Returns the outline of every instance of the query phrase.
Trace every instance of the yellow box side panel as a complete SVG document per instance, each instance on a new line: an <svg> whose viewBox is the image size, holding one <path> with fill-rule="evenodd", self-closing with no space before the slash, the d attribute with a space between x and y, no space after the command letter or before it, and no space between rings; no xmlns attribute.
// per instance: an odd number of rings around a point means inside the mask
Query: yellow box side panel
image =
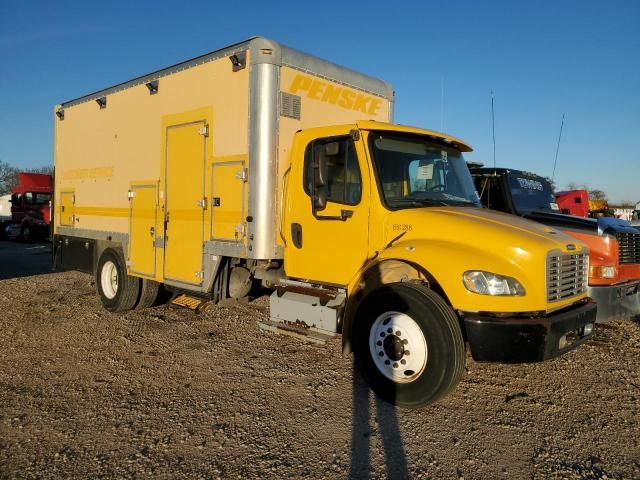
<svg viewBox="0 0 640 480"><path fill-rule="evenodd" d="M131 191L133 196L130 200L129 260L129 268L130 272L151 277L155 277L156 265L154 242L156 228L157 202L157 184L149 184L147 185L131 185Z"/></svg>
<svg viewBox="0 0 640 480"><path fill-rule="evenodd" d="M63 189L74 189L76 197L76 228L128 233L129 224L129 208L127 192L131 182L150 179L160 180L160 166L165 154L161 150L163 130L160 120L167 115L208 107L225 120L212 128L207 139L209 156L247 154L248 110L248 68L233 73L228 58L221 58L159 79L158 94L150 95L146 86L142 84L108 95L106 108L100 109L95 100L65 108L64 121L55 117L56 201L58 205L61 200L59 192ZM58 215L55 227L60 225Z"/></svg>
<svg viewBox="0 0 640 480"><path fill-rule="evenodd" d="M245 184L242 176L245 165L244 160L228 162L214 162L212 176L212 193L213 199L211 207L212 211L211 238L224 240L237 241L242 241L242 232L237 229L244 221L243 201ZM219 202L219 205L215 206L213 202Z"/></svg>

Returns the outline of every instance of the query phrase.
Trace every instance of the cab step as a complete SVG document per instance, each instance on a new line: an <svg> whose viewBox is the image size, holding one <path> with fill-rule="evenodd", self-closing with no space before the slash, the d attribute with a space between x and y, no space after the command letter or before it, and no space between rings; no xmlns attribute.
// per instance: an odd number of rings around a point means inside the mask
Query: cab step
<svg viewBox="0 0 640 480"><path fill-rule="evenodd" d="M266 320L263 320L258 322L259 329L263 331L289 336L320 345L324 345L329 340L336 335L332 335L323 333L299 326Z"/></svg>
<svg viewBox="0 0 640 480"><path fill-rule="evenodd" d="M174 305L188 308L197 312L201 310L206 301L205 299L194 297L184 294L180 294L171 300L171 304Z"/></svg>
<svg viewBox="0 0 640 480"><path fill-rule="evenodd" d="M327 340L336 336L338 332L339 318L346 298L343 292L339 292L328 298L314 290L307 289L304 294L298 287L295 291L288 291L280 288L273 292L270 298L270 319L258 322L261 330L291 336L317 344L325 344Z"/></svg>

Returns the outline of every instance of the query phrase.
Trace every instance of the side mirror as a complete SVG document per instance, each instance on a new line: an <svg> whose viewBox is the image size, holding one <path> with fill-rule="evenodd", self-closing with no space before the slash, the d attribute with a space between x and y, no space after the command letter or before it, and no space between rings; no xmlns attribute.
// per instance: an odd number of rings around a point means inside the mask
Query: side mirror
<svg viewBox="0 0 640 480"><path fill-rule="evenodd" d="M312 198L313 203L313 207L315 211L324 209L326 207L327 199L328 167L327 157L334 156L339 154L340 146L339 142L331 142L322 145L313 159L313 178L314 190Z"/></svg>
<svg viewBox="0 0 640 480"><path fill-rule="evenodd" d="M326 207L327 201L327 191L325 187L317 189L314 194L313 199L313 204L314 210L319 211L317 210L322 210Z"/></svg>

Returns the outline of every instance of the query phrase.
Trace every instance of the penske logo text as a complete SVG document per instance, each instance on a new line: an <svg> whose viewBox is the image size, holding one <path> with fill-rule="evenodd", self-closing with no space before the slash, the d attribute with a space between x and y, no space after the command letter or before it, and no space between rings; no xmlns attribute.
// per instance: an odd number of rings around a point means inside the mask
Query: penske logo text
<svg viewBox="0 0 640 480"><path fill-rule="evenodd" d="M376 114L381 105L382 101L374 97L354 91L348 88L329 83L321 80L298 74L293 80L289 89L290 93L299 95L305 94L308 98L332 104L336 104L343 108L358 111L372 115Z"/></svg>

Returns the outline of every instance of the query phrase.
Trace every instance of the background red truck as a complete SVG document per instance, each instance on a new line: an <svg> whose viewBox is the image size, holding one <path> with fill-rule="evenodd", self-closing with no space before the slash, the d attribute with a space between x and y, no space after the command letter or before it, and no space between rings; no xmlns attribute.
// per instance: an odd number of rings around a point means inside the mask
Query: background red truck
<svg viewBox="0 0 640 480"><path fill-rule="evenodd" d="M18 185L12 188L11 201L11 220L6 230L9 237L18 237L25 241L49 237L50 219L50 206L52 187L52 175L20 172Z"/></svg>

